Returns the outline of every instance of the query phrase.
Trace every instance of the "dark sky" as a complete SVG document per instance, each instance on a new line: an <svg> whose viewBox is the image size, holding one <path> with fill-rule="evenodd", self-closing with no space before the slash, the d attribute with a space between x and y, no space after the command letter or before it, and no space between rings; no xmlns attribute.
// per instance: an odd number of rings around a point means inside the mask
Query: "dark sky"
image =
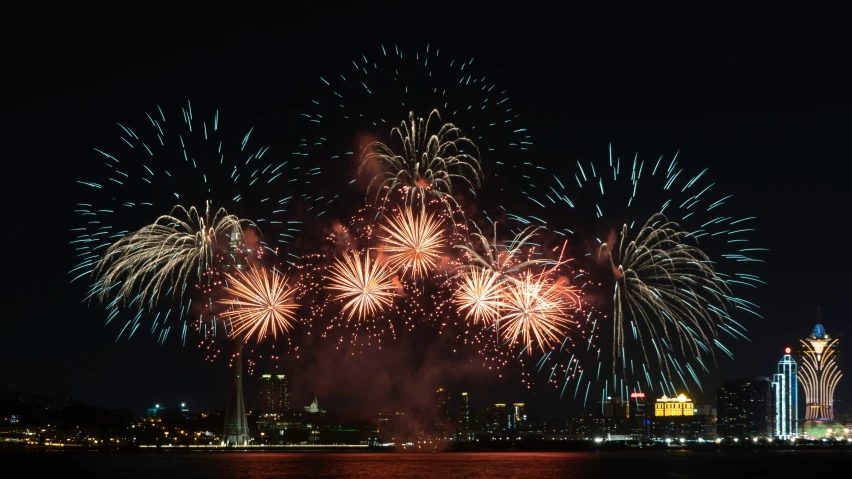
<svg viewBox="0 0 852 479"><path fill-rule="evenodd" d="M199 408L224 408L227 376L224 362L205 363L195 348L138 339L114 343L115 330L102 327L103 313L80 304L82 292L67 285L66 271L73 262L67 245L74 177L92 161L91 151L117 119L149 109L153 104L176 104L188 98L247 116L256 122L284 125L295 115L305 83L333 65L345 65L362 50L383 42L432 43L456 58L476 57L476 67L513 92L513 101L535 131L538 161L555 168L567 157L602 158L610 141L624 152L682 152L684 163L713 169L715 180L736 191L736 202L759 218L759 241L772 251L761 275L769 284L748 297L760 305L765 319L747 323L753 342L732 345L737 361L720 360L717 379L771 374L783 348L811 330L820 305L826 330L851 338L852 261L845 244L852 200L850 154L849 28L828 15L795 21L740 17L735 23L709 17L685 21L633 18L615 19L595 13L508 12L504 15L459 10L437 13L345 9L326 11L295 10L260 14L253 19L129 12L111 22L100 13L66 12L48 20L29 11L12 14L5 29L5 188L13 230L4 235L8 261L5 314L0 353L0 381L17 391L68 393L91 404L140 410L153 402L174 403L184 400ZM328 409L345 407L355 389L371 382L376 403L387 389L429 390L437 380L468 388L497 402L531 398L518 384L459 369L438 380L433 370L409 377L395 373L380 377L363 373L404 359L406 353L389 346L386 354L337 366L348 381L317 381L326 371L320 363L296 375L293 388L295 402L309 402L311 393L300 380L325 397ZM536 393L547 412L573 408L570 401L555 401L550 389ZM836 399L852 403L852 377L841 380ZM844 355L842 369L852 372L852 354ZM440 370L441 358L431 358Z"/></svg>

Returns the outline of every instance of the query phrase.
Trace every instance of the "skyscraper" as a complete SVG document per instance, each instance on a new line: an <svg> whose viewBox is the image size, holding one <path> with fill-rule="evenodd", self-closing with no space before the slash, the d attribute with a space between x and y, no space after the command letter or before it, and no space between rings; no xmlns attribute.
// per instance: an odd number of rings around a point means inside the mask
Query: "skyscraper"
<svg viewBox="0 0 852 479"><path fill-rule="evenodd" d="M800 379L805 393L806 407L805 421L801 428L802 434L807 437L816 438L832 437L844 429L844 425L834 420L835 415L834 406L834 391L842 376L839 366L839 338L832 338L821 324L816 324L810 336L800 339L800 346L799 357L801 366L800 371Z"/></svg>
<svg viewBox="0 0 852 479"><path fill-rule="evenodd" d="M509 429L516 430L522 430L526 429L527 422L527 418L524 403L513 403L513 411L509 418L510 423L509 425Z"/></svg>
<svg viewBox="0 0 852 479"><path fill-rule="evenodd" d="M259 410L262 415L277 415L282 414L289 409L289 381L286 375L281 375L263 374L260 379L259 398Z"/></svg>
<svg viewBox="0 0 852 479"><path fill-rule="evenodd" d="M842 376L839 366L839 338L831 338L820 323L814 327L811 335L800 340L801 349L799 354L800 366L800 379L805 393L806 403L805 420L834 420L833 401L834 391Z"/></svg>
<svg viewBox="0 0 852 479"><path fill-rule="evenodd" d="M470 406L470 398L467 392L461 392L461 423L460 425L463 430L471 429Z"/></svg>
<svg viewBox="0 0 852 479"><path fill-rule="evenodd" d="M717 392L717 420L716 427L719 437L749 437L762 436L774 434L772 426L772 412L773 408L771 379L766 376L753 379L743 379L723 381L722 386Z"/></svg>
<svg viewBox="0 0 852 479"><path fill-rule="evenodd" d="M440 423L447 424L451 417L450 410L451 394L446 388L440 388L436 391L437 395L437 418Z"/></svg>
<svg viewBox="0 0 852 479"><path fill-rule="evenodd" d="M792 438L798 436L797 383L797 364L791 355L791 347L786 347L784 355L778 365L778 372L774 375L772 384L775 409L775 427L774 436L783 439Z"/></svg>

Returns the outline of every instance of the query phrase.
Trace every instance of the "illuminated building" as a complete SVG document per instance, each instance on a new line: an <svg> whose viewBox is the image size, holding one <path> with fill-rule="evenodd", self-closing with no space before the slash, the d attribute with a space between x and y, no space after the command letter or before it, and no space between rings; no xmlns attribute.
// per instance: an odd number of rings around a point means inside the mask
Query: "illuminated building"
<svg viewBox="0 0 852 479"><path fill-rule="evenodd" d="M460 408L461 415L461 429L468 430L466 429L471 429L470 402L470 398L467 392L461 392L461 410Z"/></svg>
<svg viewBox="0 0 852 479"><path fill-rule="evenodd" d="M509 423L509 419L506 410L506 403L497 403L488 408L487 415L488 413L488 428L492 434L499 435L499 433L508 429Z"/></svg>
<svg viewBox="0 0 852 479"><path fill-rule="evenodd" d="M512 430L521 430L526 428L527 422L527 416L525 410L525 403L513 403L512 413L508 417L509 421L508 428Z"/></svg>
<svg viewBox="0 0 852 479"><path fill-rule="evenodd" d="M653 416L649 416L649 436L654 439L661 440L667 439L676 440L682 439L691 441L708 437L708 428L709 418L704 415L698 415L693 401L681 394L674 398L663 396L655 401Z"/></svg>
<svg viewBox="0 0 852 479"><path fill-rule="evenodd" d="M775 427L774 436L782 439L795 438L798 434L797 386L797 364L791 355L791 348L787 347L784 355L778 365L778 373L774 375L772 384L775 410Z"/></svg>
<svg viewBox="0 0 852 479"><path fill-rule="evenodd" d="M648 427L652 422L646 417L646 402L645 393L635 391L630 394L630 398L627 404L627 416L628 414L627 424L630 434L637 438L643 437L648 435Z"/></svg>
<svg viewBox="0 0 852 479"><path fill-rule="evenodd" d="M260 377L259 400L259 409L261 414L266 415L281 415L289 409L289 382L286 375L280 375L264 374Z"/></svg>
<svg viewBox="0 0 852 479"><path fill-rule="evenodd" d="M803 436L813 438L834 437L843 430L843 425L835 420L834 401L834 391L842 376L839 366L839 338L832 338L825 330L821 324L816 324L810 336L800 339L800 346L799 357L800 363L799 376L805 395L806 408L805 413L805 423L801 426Z"/></svg>
<svg viewBox="0 0 852 479"><path fill-rule="evenodd" d="M693 402L684 395L682 394L675 398L669 398L664 395L664 396L656 401L655 406L654 415L655 417L666 416L693 416L695 408Z"/></svg>
<svg viewBox="0 0 852 479"><path fill-rule="evenodd" d="M326 413L326 411L319 408L318 403L318 399L315 397L311 404L307 406L304 406L304 411L311 414L321 414L321 415Z"/></svg>
<svg viewBox="0 0 852 479"><path fill-rule="evenodd" d="M238 336L232 339L231 343L234 348L228 404L226 411L224 428L222 438L222 445L235 446L242 446L248 444L250 437L245 405L242 381L243 369L243 338Z"/></svg>
<svg viewBox="0 0 852 479"><path fill-rule="evenodd" d="M717 419L716 428L718 436L723 438L730 437L741 438L772 435L774 431L772 427L773 412L772 391L772 383L769 377L760 377L753 379L724 380L721 387L717 392Z"/></svg>
<svg viewBox="0 0 852 479"><path fill-rule="evenodd" d="M801 383L805 392L806 411L805 420L821 420L834 419L833 401L834 391L842 376L839 366L839 338L831 338L820 323L814 327L812 334L806 338L800 339L801 347L799 356L800 364L799 374Z"/></svg>

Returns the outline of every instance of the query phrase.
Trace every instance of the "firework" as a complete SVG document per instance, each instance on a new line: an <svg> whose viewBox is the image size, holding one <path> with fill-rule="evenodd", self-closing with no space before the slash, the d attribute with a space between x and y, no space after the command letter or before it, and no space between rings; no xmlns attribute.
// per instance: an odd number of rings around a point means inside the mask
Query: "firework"
<svg viewBox="0 0 852 479"><path fill-rule="evenodd" d="M717 275L708 256L699 248L685 243L688 234L676 223L668 221L664 215L651 216L633 240L628 240L627 225L623 227L618 245L601 244L601 253L607 255L615 278L613 329L613 357L621 360L625 336L625 318L632 319L631 329L642 349L646 364L650 359L646 342L647 335L656 349L657 342L662 342L672 349L679 345L680 353L692 355L701 364L703 356L712 355L712 341L718 338L717 325L725 320L730 304L730 289L723 279ZM659 365L669 373L671 362L664 359L658 349L656 355ZM613 373L619 361L613 361Z"/></svg>
<svg viewBox="0 0 852 479"><path fill-rule="evenodd" d="M316 194L311 183L320 172L318 167L303 165L303 155L280 156L256 141L261 134L259 129L228 121L216 111L200 112L188 102L175 112L159 107L139 117L140 122L117 124L115 141L106 141L95 149L96 164L83 170L83 177L77 181L79 201L73 210L79 221L71 241L78 263L68 272L72 281L86 281L97 271L103 274L109 267L101 264L106 250L127 236L123 244L141 240L140 228L171 209L175 203L223 208L240 218L250 218L252 222L263 227L266 236L257 238L250 233L232 246L240 251L228 251L226 255L215 255L200 272L201 278L195 285L180 281L193 275L161 274L162 283L157 292L171 290L184 300L180 302L164 302L153 310L148 306L145 314L151 316L152 334L163 341L177 318L183 323L181 338L186 339L186 318L192 301L206 305L201 315L194 315L193 322L204 337L224 330L216 324L216 311L210 298L211 286L222 284L222 271L233 258L245 253L253 257L268 254L289 253L314 217L322 216L333 197ZM125 295L131 286L111 284L110 295L122 287L124 295L108 308L107 322L124 318L120 335L135 332L141 321L138 311L130 310L130 317L120 318L120 306L143 299ZM105 291L96 273L88 294L96 296ZM151 269L144 274L127 270L123 275L138 281L156 273ZM166 221L161 221L159 229L168 226Z"/></svg>
<svg viewBox="0 0 852 479"><path fill-rule="evenodd" d="M439 107L443 119L460 126L492 161L517 161L533 146L532 137L509 92L481 74L477 74L475 58L461 60L431 45L415 49L400 45L376 45L373 49L356 56L349 62L316 78L304 93L306 100L299 117L304 123L304 137L300 145L300 152L325 158L357 160L361 150L372 139L386 134L385 125L396 123L394 119L411 111L427 112ZM342 130L360 134L353 149L352 137L339 135Z"/></svg>
<svg viewBox="0 0 852 479"><path fill-rule="evenodd" d="M383 170L372 178L367 190L367 195L374 187L377 200L383 192L385 197L392 191L400 187L406 191L406 206L410 206L416 197L424 206L427 197L436 197L453 205L452 188L453 179L463 181L472 188L478 186L481 173L478 150L471 140L464 136L460 129L451 123L443 124L436 132L433 128L433 121L441 122L439 111L434 109L426 119L415 117L414 113L410 112L408 122L402 121L401 126L391 129L391 136L397 136L401 143L401 153L379 141L370 142L362 153L358 172L359 176L365 168L377 163Z"/></svg>
<svg viewBox="0 0 852 479"><path fill-rule="evenodd" d="M497 227L495 223L492 242L479 230L471 235L474 240L474 245L456 245L455 247L463 251L469 260L468 266L474 268L486 268L501 277L522 271L536 265L554 264L548 259L533 259L529 257L530 250L525 252L529 254L525 260L520 257L525 253L524 247L537 246L528 242L533 238L541 228L529 226L517 233L513 239L505 245L497 242Z"/></svg>
<svg viewBox="0 0 852 479"><path fill-rule="evenodd" d="M200 280L202 272L211 268L216 244L225 237L228 242L241 235L243 221L221 209L211 215L209 205L204 216L193 207L187 209L182 206L176 206L170 215L161 216L153 223L123 238L108 248L95 271L99 279L93 287L102 303L109 295L115 295L112 306L132 306L135 302L141 310L147 302L148 307L153 307L166 287L175 296L179 290L181 298L186 285L193 277Z"/></svg>
<svg viewBox="0 0 852 479"><path fill-rule="evenodd" d="M730 194L720 193L714 183L707 184L707 169L690 175L677 161L677 153L669 162L655 157L650 163L635 155L627 162L613 155L610 147L609 163L577 162L575 172L551 171L527 162L501 166L500 177L529 179L529 183L517 185L529 208L513 208L528 214L508 214L509 219L527 227L535 224L549 234L572 238L575 257L584 267L573 279L588 295L614 298L609 302L589 308L581 327L588 340L585 347L596 364L596 373L575 374L580 367L558 366L567 372L563 391L569 379L578 379L574 397L580 392L579 379L599 384L601 397L616 395L625 398L632 392L658 388L668 395L676 395L675 378L689 392L688 378L701 388L698 370L709 371L705 359L714 357L714 348L732 357L731 351L722 343L721 333L736 339L747 339L744 328L733 315L739 311L759 316L756 305L735 295L734 288L754 288L764 282L749 270L764 261L758 257L767 249L750 245L755 218L730 209ZM611 323L613 334L608 348L597 343L610 339L600 333ZM580 360L579 351L571 351L572 362ZM601 375L601 370L612 370L612 376ZM735 266L737 273L722 272ZM584 389L588 400L589 384Z"/></svg>
<svg viewBox="0 0 852 479"><path fill-rule="evenodd" d="M561 280L554 281L545 273L536 275L528 272L518 280L507 283L503 301L505 307L500 322L503 338L514 345L519 339L531 355L533 338L543 352L554 342L560 343L572 321L567 317L568 310L573 308L578 302L577 294Z"/></svg>
<svg viewBox="0 0 852 479"><path fill-rule="evenodd" d="M393 271L377 260L371 260L368 249L362 261L361 255L355 251L343 254L343 259L337 258L329 272L327 290L339 292L332 299L346 301L342 309L344 313L348 311L348 321L357 313L358 321L363 320L366 316L376 314L392 304L396 287L392 281Z"/></svg>
<svg viewBox="0 0 852 479"><path fill-rule="evenodd" d="M480 323L487 325L495 321L500 317L500 313L504 306L504 288L495 272L487 269L475 267L460 275L458 279L459 283L455 292L453 300L457 306L457 312L464 315L465 320L473 319L474 324Z"/></svg>
<svg viewBox="0 0 852 479"><path fill-rule="evenodd" d="M248 272L240 271L234 276L227 274L229 285L223 290L227 293L233 295L235 299L220 300L218 303L232 308L220 314L221 319L231 321L233 325L231 336L240 337L247 343L252 336L256 336L258 344L270 332L276 340L279 332L283 334L293 329L293 324L296 320L295 313L299 306L293 302L295 290L288 285L288 279L275 270L268 270L251 266Z"/></svg>
<svg viewBox="0 0 852 479"><path fill-rule="evenodd" d="M380 226L389 236L383 237L384 244L382 250L387 256L387 262L389 267L396 270L401 270L403 278L408 272L415 281L419 277L424 277L429 271L434 269L440 259L442 250L446 244L440 222L434 213L427 214L424 205L419 214L415 215L411 207L407 207L388 217L387 223Z"/></svg>

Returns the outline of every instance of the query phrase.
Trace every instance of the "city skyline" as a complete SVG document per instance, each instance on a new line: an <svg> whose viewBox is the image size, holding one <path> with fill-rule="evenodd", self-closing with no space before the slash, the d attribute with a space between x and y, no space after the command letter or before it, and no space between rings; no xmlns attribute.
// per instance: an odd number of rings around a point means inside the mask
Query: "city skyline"
<svg viewBox="0 0 852 479"><path fill-rule="evenodd" d="M842 204L845 180L828 166L793 173L770 165L788 158L839 158L833 138L842 138L843 122L829 119L840 108L819 92L839 77L827 61L815 70L807 58L830 56L832 46L800 40L777 43L761 56L760 68L749 66L751 57L742 52L727 53L726 60L710 60L716 50L691 36L686 43L708 49L683 60L670 47L665 61L643 61L643 55L657 50L655 45L644 45L636 52L597 39L572 51L581 56L600 47L612 58L606 62L583 61L574 69L547 60L551 53L532 43L510 46L506 41L473 53L463 39L452 45L441 45L442 54L477 56L476 68L508 85L523 117L535 118L536 149L549 165L564 158L603 158L610 141L625 154L680 153L691 164L709 166L720 182L735 186L738 204L749 204L761 221L757 235L771 253L763 277L769 284L753 292L764 319L750 318L747 325L752 343L741 341L728 344L737 360L717 356L718 369L702 376L705 392L690 390L689 395L707 402L722 378L767 376L774 367L773 353L788 345L796 347L796 336L812 329L814 308L823 306L823 324L828 331L849 334L847 316L852 307L844 257L837 263L807 265L815 281L802 281L783 258L795 257L797 252L817 250L819 233L789 239L789 218L812 214L813 224L829 225L834 221L824 204ZM140 386L164 402L181 399L212 409L224 408L227 398L227 349L208 365L193 346L160 346L136 337L115 345L116 331L101 328L104 317L80 304L81 296L64 284L65 263L27 268L17 256L11 259L22 276L20 284L42 284L60 293L46 305L33 290L13 295L11 309L21 316L36 319L11 323L9 337L34 338L49 318L70 317L70 321L51 323L51 334L39 334L40 347L22 340L4 350L0 380L18 390L72 394L94 404L143 409L150 400L138 396ZM334 351L335 344L312 343L319 357L307 365L292 365L268 351L255 351L258 366L247 365L247 372L276 373L259 364L278 361L280 371L320 397L329 409L366 408L383 402L405 404L439 387L470 392L472 398L501 397L508 403L540 403L545 410L580 410L582 401L563 397L539 377L534 388L527 389L519 369L500 374L458 361L440 345L423 345L404 337L353 357ZM188 97L213 107L221 100L231 113L240 111L253 122L296 107L282 92L298 85L294 82L273 87L269 79L240 98L220 94L214 85L196 93L191 86L207 76L214 54L198 53L192 66L170 58L154 59L155 69L127 60L109 60L104 50L94 50L89 61L137 71L149 70L126 83L89 77L98 92L65 85L44 98L13 108L24 118L21 145L37 142L41 125L58 123L66 111L91 110L81 121L57 133L64 150L50 153L55 157L88 155L114 117L122 119L161 101ZM771 90L757 95L730 87L734 97L715 105L688 90L707 91L709 84L695 80L670 95L645 77L669 60L668 73L718 70L734 77L748 71L760 78L774 78ZM16 195L15 203L38 211L17 226L28 237L50 216L59 231L73 227L53 198ZM595 81L636 71L634 92L648 89L657 100L630 100ZM71 197L66 179L75 175L70 165L52 167L43 182L60 197ZM567 73L589 92L589 101L566 94L554 79ZM531 80L504 67L501 60L507 51L530 53L512 68L537 72ZM158 75L175 76L187 76L178 86L145 89ZM790 62L812 72L803 79L777 79ZM308 58L330 49L318 44L291 61L320 71ZM330 52L324 61L343 64L359 47ZM34 251L50 251L51 239L34 234ZM848 401L852 390L848 381L841 381L834 397ZM344 381L375 385L374 389L353 394ZM680 114L684 100L700 112L685 120ZM804 190L793 199L784 196L791 183ZM660 118L638 122L630 119L639 112L641 119L656 111ZM770 103L777 92L784 92L784 105ZM372 47L385 40L377 37L361 39ZM591 396L585 409L593 411L598 397ZM278 91L273 101L258 91ZM287 128L287 121L275 121L276 129ZM741 33L749 46L760 43ZM570 112L560 119L551 109ZM568 131L568 139L550 139ZM530 87L541 80L547 87ZM331 21L344 23L342 14ZM109 389L102 380L111 377ZM567 40L556 42L563 49Z"/></svg>

